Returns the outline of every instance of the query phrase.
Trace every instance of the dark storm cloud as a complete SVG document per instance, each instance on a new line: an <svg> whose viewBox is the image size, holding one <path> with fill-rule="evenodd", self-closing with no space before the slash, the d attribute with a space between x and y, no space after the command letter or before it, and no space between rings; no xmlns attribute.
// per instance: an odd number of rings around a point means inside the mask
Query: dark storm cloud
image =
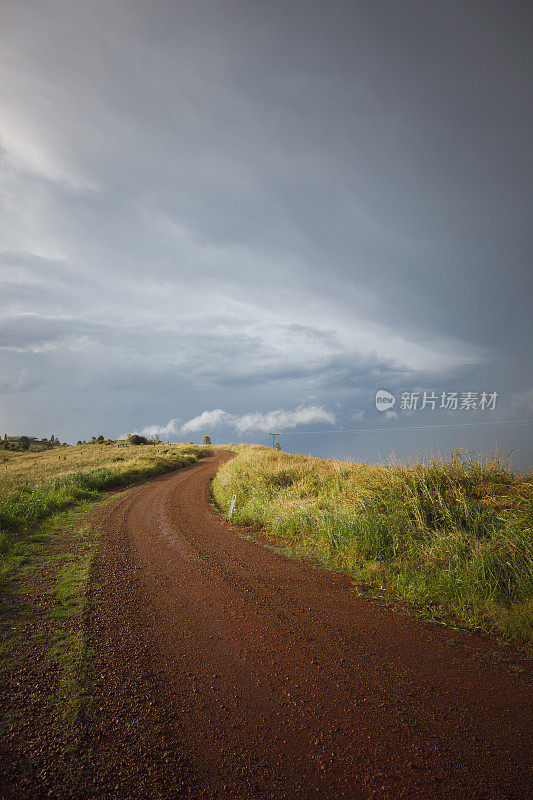
<svg viewBox="0 0 533 800"><path fill-rule="evenodd" d="M531 16L525 4L486 2L235 2L73 2L16 3L5 8L0 62L5 78L0 89L2 197L0 274L2 297L0 339L11 399L2 408L11 429L22 426L34 406L52 425L59 392L69 385L73 408L85 409L84 391L96 390L88 424L119 434L130 421L140 427L221 407L234 414L298 407L309 399L334 409L341 426L364 408L371 414L374 389L424 386L499 389L511 410L530 388L531 208ZM60 417L70 438L88 435L81 411L70 414L66 399ZM17 390L28 405L16 403Z"/></svg>

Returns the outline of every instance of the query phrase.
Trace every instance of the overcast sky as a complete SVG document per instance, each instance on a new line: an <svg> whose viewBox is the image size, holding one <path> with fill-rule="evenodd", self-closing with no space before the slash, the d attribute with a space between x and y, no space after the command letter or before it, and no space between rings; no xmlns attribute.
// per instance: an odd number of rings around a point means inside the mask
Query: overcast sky
<svg viewBox="0 0 533 800"><path fill-rule="evenodd" d="M533 457L533 426L501 423L533 419L531 331L532 272L533 10L529 2L450 0L273 0L83 0L0 0L0 86L0 433L50 435L72 442L101 433L112 438L136 429L174 440L269 441L267 432L279 429L284 449L375 461L394 451L403 458L459 445L514 450L517 466ZM378 412L374 400L379 388L394 394L395 406ZM440 408L443 393L458 392L459 408ZM420 392L417 409L402 408L402 394ZM477 408L460 408L464 392L477 393ZM482 393L498 395L491 407L480 408ZM360 428L361 434L325 432Z"/></svg>

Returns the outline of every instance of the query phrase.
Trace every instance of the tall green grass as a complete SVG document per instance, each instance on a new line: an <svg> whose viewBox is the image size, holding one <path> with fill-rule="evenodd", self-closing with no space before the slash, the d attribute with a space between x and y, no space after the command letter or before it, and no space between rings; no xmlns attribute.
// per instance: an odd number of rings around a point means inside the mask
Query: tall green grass
<svg viewBox="0 0 533 800"><path fill-rule="evenodd" d="M238 496L232 521L247 524L260 522L294 552L315 559L332 568L345 570L361 581L400 597L427 615L471 629L495 632L505 638L533 641L533 478L513 473L508 464L498 458L488 461L458 450L448 461L434 459L428 464L369 466L281 454L266 448L247 447L221 468L214 481L214 496L225 511L234 493Z"/></svg>

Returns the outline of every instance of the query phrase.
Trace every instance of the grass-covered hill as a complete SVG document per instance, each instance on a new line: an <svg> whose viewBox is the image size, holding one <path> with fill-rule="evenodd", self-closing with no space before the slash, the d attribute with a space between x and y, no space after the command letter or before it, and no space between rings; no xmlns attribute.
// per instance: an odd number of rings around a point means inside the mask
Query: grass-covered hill
<svg viewBox="0 0 533 800"><path fill-rule="evenodd" d="M488 632L519 641L533 641L533 476L513 473L501 460L485 461L458 451L447 461L435 460L427 464L371 466L287 454L263 447L246 446L218 472L213 485L216 501L227 512L233 493L238 497L231 521L243 524L261 523L290 553L314 559L331 568L345 571L369 586L371 592L397 597L425 615L466 628Z"/></svg>
<svg viewBox="0 0 533 800"><path fill-rule="evenodd" d="M169 445L165 444L133 445L125 441L117 441L109 444L95 444L91 443L75 446L65 446L40 452L20 452L0 450L0 497L13 488L23 486L36 487L54 478L61 477L77 472L85 472L100 468L106 468L118 473L123 473L129 470L150 470L161 456L161 464L178 455L196 453L203 448L187 445Z"/></svg>
<svg viewBox="0 0 533 800"><path fill-rule="evenodd" d="M98 499L107 490L121 487L180 468L196 461L205 454L205 450L199 446L154 444L148 445L133 445L122 442L111 444L89 444L72 447L63 447L39 453L0 452L0 590L16 574L21 563L27 560L34 543L38 525L55 514L68 508Z"/></svg>

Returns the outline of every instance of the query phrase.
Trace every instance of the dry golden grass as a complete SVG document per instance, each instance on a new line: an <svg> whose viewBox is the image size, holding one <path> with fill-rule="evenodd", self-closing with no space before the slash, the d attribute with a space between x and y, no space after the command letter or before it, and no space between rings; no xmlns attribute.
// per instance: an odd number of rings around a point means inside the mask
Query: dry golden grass
<svg viewBox="0 0 533 800"><path fill-rule="evenodd" d="M14 488L21 486L35 487L57 477L61 477L77 472L85 472L96 468L107 467L120 470L121 463L134 461L158 454L178 452L187 445L172 445L89 444L84 445L61 447L38 453L33 452L21 453L0 450L0 496L4 495Z"/></svg>

